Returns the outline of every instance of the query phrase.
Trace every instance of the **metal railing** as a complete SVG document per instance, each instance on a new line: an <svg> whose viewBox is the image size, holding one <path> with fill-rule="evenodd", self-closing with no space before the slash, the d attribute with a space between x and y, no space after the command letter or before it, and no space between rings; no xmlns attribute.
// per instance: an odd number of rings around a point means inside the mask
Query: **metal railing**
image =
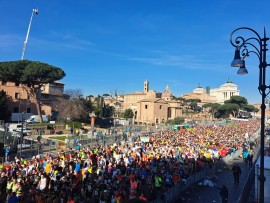
<svg viewBox="0 0 270 203"><path fill-rule="evenodd" d="M213 165L212 168L205 167L202 171L194 173L193 175L189 177L184 181L182 181L175 186L171 188L167 191L159 196L159 197L152 201L152 203L172 203L177 202L177 200L181 197L182 193L183 192L189 189L193 184L197 183L202 180L207 178L208 179L215 174L218 170L226 165L229 165L235 159L239 158L243 151L244 150L240 149L235 152L231 153L231 154L224 157ZM260 136L259 132L261 131L259 130L251 136L251 140L254 140ZM244 192L242 192L242 196L243 196L248 193ZM250 176L248 179L252 177L252 172L250 172ZM246 187L246 191L250 191L250 189ZM249 182L245 183L249 185ZM246 181L250 181L252 180L248 180ZM241 203L243 202L239 202L237 203ZM253 178L254 180L254 175Z"/></svg>

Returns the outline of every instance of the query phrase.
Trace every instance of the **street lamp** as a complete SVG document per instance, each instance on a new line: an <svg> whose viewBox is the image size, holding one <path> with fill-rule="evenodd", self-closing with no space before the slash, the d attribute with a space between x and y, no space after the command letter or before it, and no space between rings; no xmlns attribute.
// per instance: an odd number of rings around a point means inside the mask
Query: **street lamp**
<svg viewBox="0 0 270 203"><path fill-rule="evenodd" d="M244 59L249 56L250 53L257 55L259 59L259 84L258 88L261 95L262 95L261 110L261 122L260 139L261 143L260 156L260 174L258 178L260 182L259 197L259 202L262 203L264 202L264 184L265 180L264 171L264 146L265 138L264 140L265 122L265 101L266 97L269 93L269 90L267 94L265 90L270 89L270 86L266 86L265 80L266 76L266 67L270 65L266 61L267 45L267 41L270 39L266 37L266 33L264 28L264 33L263 38L254 30L250 28L246 27L241 27L236 29L231 33L230 40L231 44L236 48L235 52L235 56L230 66L236 67L240 67L237 73L243 75L248 73L246 68ZM241 36L238 36L234 39L233 37L235 33L238 33L238 31L247 31L253 34L253 37L245 38ZM240 57L240 51L242 48L242 57ZM248 50L247 46L248 46L252 49Z"/></svg>
<svg viewBox="0 0 270 203"><path fill-rule="evenodd" d="M21 130L20 143L20 159L22 156L22 149L23 135L23 125L24 121L23 123L23 117L25 113L26 112L22 112L21 115L22 125L21 126Z"/></svg>
<svg viewBox="0 0 270 203"><path fill-rule="evenodd" d="M25 39L22 53L21 60L25 59L24 58L24 54L28 40L29 35L31 26L32 20L34 14L38 15L38 9L33 9L32 11L30 20L26 36L26 39Z"/></svg>

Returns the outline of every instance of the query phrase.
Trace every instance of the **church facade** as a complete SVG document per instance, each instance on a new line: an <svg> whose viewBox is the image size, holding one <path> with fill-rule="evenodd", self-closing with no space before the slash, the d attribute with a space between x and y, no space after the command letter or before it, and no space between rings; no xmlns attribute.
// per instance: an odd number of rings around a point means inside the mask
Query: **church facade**
<svg viewBox="0 0 270 203"><path fill-rule="evenodd" d="M173 96L171 91L168 85L163 93L159 93L153 90L149 90L149 82L144 80L144 88L143 92L136 92L124 95L124 100L123 105L124 109L132 109L134 116L133 120L137 123L152 124L164 123L166 121L170 119L174 119L176 117L182 116L182 109L180 101L173 100Z"/></svg>

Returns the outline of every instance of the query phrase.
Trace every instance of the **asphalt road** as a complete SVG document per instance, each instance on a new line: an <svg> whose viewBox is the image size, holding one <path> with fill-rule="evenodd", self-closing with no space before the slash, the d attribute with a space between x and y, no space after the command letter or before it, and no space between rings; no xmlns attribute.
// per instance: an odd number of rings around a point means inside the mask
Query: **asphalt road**
<svg viewBox="0 0 270 203"><path fill-rule="evenodd" d="M194 184L191 188L184 192L179 202L186 203L221 203L221 198L219 194L219 190L218 187L221 187L223 184L227 186L229 193L228 203L237 203L240 197L245 184L249 173L251 168L248 164L244 162L242 158L238 157L238 158L233 160L230 164L226 166L217 172L214 177L208 180L213 182L215 186L213 187L207 186L203 186L198 184ZM241 169L241 173L239 185L234 184L234 180L231 168L234 163L238 163ZM246 203L252 203L254 199L254 187L249 196L249 202Z"/></svg>

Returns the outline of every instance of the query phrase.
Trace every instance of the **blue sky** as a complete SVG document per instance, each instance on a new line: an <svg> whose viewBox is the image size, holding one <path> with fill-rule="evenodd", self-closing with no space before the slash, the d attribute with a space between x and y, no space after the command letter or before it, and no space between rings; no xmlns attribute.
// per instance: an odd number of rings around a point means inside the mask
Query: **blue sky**
<svg viewBox="0 0 270 203"><path fill-rule="evenodd" d="M110 94L112 90L127 93L143 91L143 82L147 79L150 83L150 89L163 92L168 84L173 94L177 97L190 92L199 85L205 87L216 88L223 84L230 78L240 88L240 94L248 99L249 103L260 103L261 99L258 89L258 60L253 54L245 61L250 74L243 76L236 74L237 68L229 67L234 55L234 49L231 45L229 40L231 32L235 29L242 26L254 28L259 34L263 34L264 25L270 37L270 0L227 0L223 1L219 0L189 0L100 0L60 0L56 1L44 0L0 0L0 61L20 60L32 9L39 8L39 15L33 17L32 24L24 59L45 62L60 67L66 72L66 77L61 81L66 84L65 89L81 89L84 95ZM270 84L270 79L268 75L266 82Z"/></svg>

